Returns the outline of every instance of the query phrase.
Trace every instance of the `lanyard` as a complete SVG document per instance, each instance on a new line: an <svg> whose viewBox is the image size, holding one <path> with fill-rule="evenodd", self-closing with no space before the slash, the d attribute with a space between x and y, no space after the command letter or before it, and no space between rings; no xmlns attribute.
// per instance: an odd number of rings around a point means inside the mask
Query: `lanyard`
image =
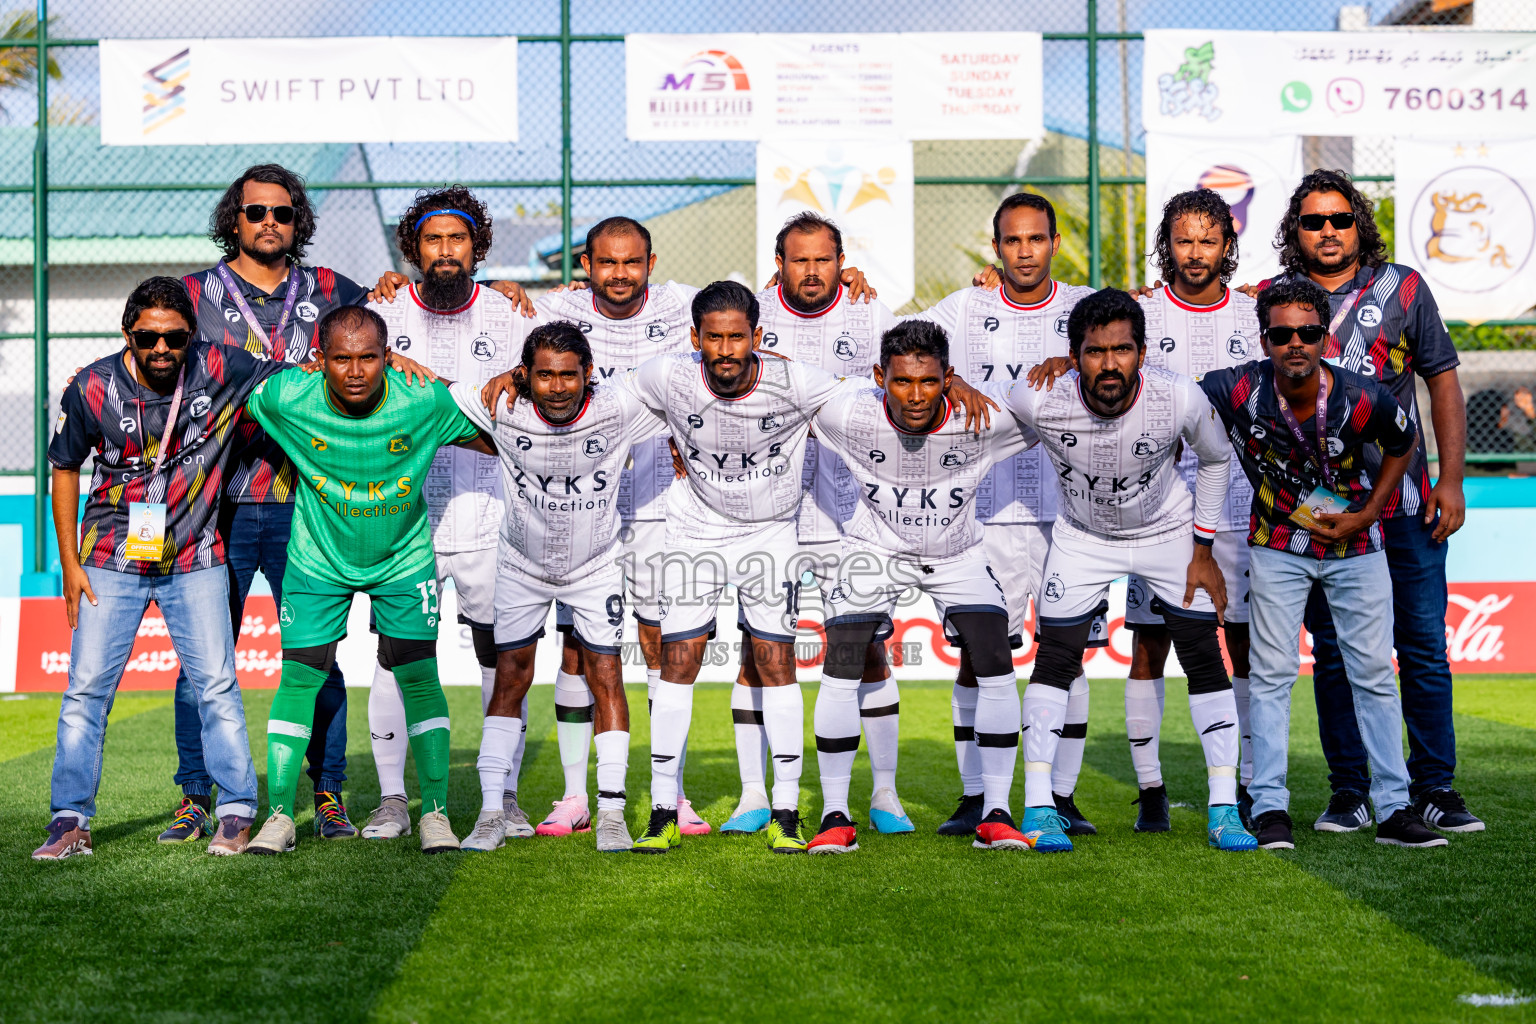
<svg viewBox="0 0 1536 1024"><path fill-rule="evenodd" d="M159 473L167 456L169 444L174 433L176 422L183 396L185 376L185 366L179 374L169 410L167 420L150 474L151 479ZM139 399L141 424L145 422L144 400Z"/></svg>
<svg viewBox="0 0 1536 1024"><path fill-rule="evenodd" d="M274 334L280 347L276 348L263 329L245 298L237 282L223 261L217 264L216 269L227 290L250 329L259 339L268 355L275 360L284 361L286 347L282 337L297 299L298 283L295 278L296 268L290 268L287 295Z"/></svg>
<svg viewBox="0 0 1536 1024"><path fill-rule="evenodd" d="M1291 407L1279 390L1277 381L1275 385L1275 392L1281 416L1303 454L1317 462L1323 476L1325 484L1331 491L1334 487L1334 475L1328 460L1326 424L1326 410L1328 391L1328 377L1326 369L1320 365L1318 371L1320 375L1314 421L1317 439L1317 453L1313 452Z"/></svg>
<svg viewBox="0 0 1536 1024"><path fill-rule="evenodd" d="M1353 301L1343 306L1335 312L1329 327L1330 341L1335 339L1345 320L1356 309L1363 297L1369 292L1377 272L1373 270L1372 274L1364 286L1357 290ZM1339 349L1342 353L1342 345Z"/></svg>

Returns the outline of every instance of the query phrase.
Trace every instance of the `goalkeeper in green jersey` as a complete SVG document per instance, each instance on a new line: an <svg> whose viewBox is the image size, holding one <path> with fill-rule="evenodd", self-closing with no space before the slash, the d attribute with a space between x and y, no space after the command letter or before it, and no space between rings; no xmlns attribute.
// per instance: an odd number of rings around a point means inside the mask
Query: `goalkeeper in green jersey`
<svg viewBox="0 0 1536 1024"><path fill-rule="evenodd" d="M439 446L456 445L494 456L491 441L459 410L443 382L413 388L398 371L385 369L388 329L378 314L365 307L346 306L325 315L316 334L323 372L309 375L296 368L269 378L247 400L246 410L287 453L297 468L296 506L279 617L284 654L281 681L269 714L267 791L271 814L247 851L269 855L294 849L294 812L298 774L311 733L315 699L343 637L354 592L368 594L379 636L379 662L393 671L400 687L421 790L420 837L424 853L459 848L445 811L449 757L449 710L439 682L436 655L439 609L434 556L423 485Z"/></svg>

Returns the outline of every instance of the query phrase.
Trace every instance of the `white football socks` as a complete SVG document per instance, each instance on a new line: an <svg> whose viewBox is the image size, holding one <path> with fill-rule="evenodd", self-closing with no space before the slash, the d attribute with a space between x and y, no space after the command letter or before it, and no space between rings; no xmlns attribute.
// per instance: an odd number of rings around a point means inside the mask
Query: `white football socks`
<svg viewBox="0 0 1536 1024"><path fill-rule="evenodd" d="M480 665L481 678L482 713L483 717L488 711L489 704L493 696L496 670L494 666L489 667Z"/></svg>
<svg viewBox="0 0 1536 1024"><path fill-rule="evenodd" d="M798 810L799 784L803 767L804 725L803 694L799 682L763 689L764 724L771 754L775 780L770 804L774 810Z"/></svg>
<svg viewBox="0 0 1536 1024"><path fill-rule="evenodd" d="M554 696L557 740L564 777L564 798L587 795L587 761L593 733L594 698L584 676L557 670Z"/></svg>
<svg viewBox="0 0 1536 1024"><path fill-rule="evenodd" d="M1248 677L1232 677L1234 699L1241 737L1240 764L1240 780L1243 786L1251 785L1253 774L1253 757L1249 715L1250 701L1250 682Z"/></svg>
<svg viewBox="0 0 1536 1024"><path fill-rule="evenodd" d="M512 756L523 730L523 722L516 718L488 716L484 721L477 767L479 773L482 793L482 811L502 812L503 806L503 793L509 789L516 791L517 779L512 773Z"/></svg>
<svg viewBox="0 0 1536 1024"><path fill-rule="evenodd" d="M889 674L885 678L872 682L860 682L858 686L859 714L871 764L872 776L872 793L884 788L894 789L899 750L899 691L894 677Z"/></svg>
<svg viewBox="0 0 1536 1024"><path fill-rule="evenodd" d="M860 734L859 681L823 675L814 710L814 729L823 800L822 815L840 812L851 817L848 802L848 795L853 764L858 747Z"/></svg>
<svg viewBox="0 0 1536 1024"><path fill-rule="evenodd" d="M763 723L762 688L748 686L739 681L733 685L731 695L731 708L741 786L743 794L752 789L759 791L766 800L767 793L765 770L766 734Z"/></svg>
<svg viewBox="0 0 1536 1024"><path fill-rule="evenodd" d="M978 687L964 687L956 683L952 691L952 717L958 770L962 781L963 793L968 796L981 795L983 790L981 764L974 737L974 729L978 695Z"/></svg>
<svg viewBox="0 0 1536 1024"><path fill-rule="evenodd" d="M1239 729L1235 702L1231 688L1215 692L1190 695L1189 700L1192 720L1204 752L1208 770L1210 804L1235 804L1239 755Z"/></svg>
<svg viewBox="0 0 1536 1024"><path fill-rule="evenodd" d="M629 731L612 730L595 735L597 757L596 772L598 795L598 808L623 810L626 804L625 791L630 735Z"/></svg>
<svg viewBox="0 0 1536 1024"><path fill-rule="evenodd" d="M694 686L672 683L663 680L657 682L654 693L650 723L652 768L651 797L653 806L668 809L675 809L678 801L680 760L691 721Z"/></svg>
<svg viewBox="0 0 1536 1024"><path fill-rule="evenodd" d="M1023 735L1025 750L1025 808L1044 807L1054 810L1055 806L1051 791L1051 771L1069 698L1068 690L1037 683L1029 683L1025 690L1022 708Z"/></svg>
<svg viewBox="0 0 1536 1024"><path fill-rule="evenodd" d="M1165 679L1159 678L1150 680L1127 679L1125 694L1126 727L1132 762L1140 788L1154 788L1163 784L1160 767L1159 751L1160 733L1163 716Z"/></svg>
<svg viewBox="0 0 1536 1024"><path fill-rule="evenodd" d="M977 704L975 714L975 736L981 766L984 797L983 814L989 814L997 808L1011 814L1009 800L1018 751L1021 708L1016 676L1011 671L1005 675L977 677ZM1044 781L1049 788L1049 777Z"/></svg>
<svg viewBox="0 0 1536 1024"><path fill-rule="evenodd" d="M368 714L373 756L379 779L381 797L406 795L404 779L405 761L409 747L404 706L393 672L375 663L375 674L368 700Z"/></svg>
<svg viewBox="0 0 1536 1024"><path fill-rule="evenodd" d="M526 741L528 725L528 699L526 694L521 704L519 720L521 724L516 747L512 759L512 767L508 777L510 784L507 791L515 793L515 787L520 776L520 772L526 749Z"/></svg>
<svg viewBox="0 0 1536 1024"><path fill-rule="evenodd" d="M1064 722L1052 771L1052 792L1069 797L1074 793L1081 771L1086 741L1090 688L1086 676L1081 674L1072 683Z"/></svg>

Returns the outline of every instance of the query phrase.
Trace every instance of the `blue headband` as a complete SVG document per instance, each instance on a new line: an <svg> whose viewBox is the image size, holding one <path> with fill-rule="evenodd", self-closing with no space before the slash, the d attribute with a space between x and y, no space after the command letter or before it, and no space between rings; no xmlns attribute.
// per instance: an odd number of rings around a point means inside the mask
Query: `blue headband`
<svg viewBox="0 0 1536 1024"><path fill-rule="evenodd" d="M473 229L478 229L478 224L474 218L466 212L456 209L440 209L424 213L415 223L413 230L419 230L424 222L432 216L441 215L453 215L463 218Z"/></svg>

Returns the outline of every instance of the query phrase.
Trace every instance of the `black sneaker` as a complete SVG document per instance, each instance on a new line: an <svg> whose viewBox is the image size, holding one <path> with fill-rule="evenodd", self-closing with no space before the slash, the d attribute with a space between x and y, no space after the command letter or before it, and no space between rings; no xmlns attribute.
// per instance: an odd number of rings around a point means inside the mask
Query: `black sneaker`
<svg viewBox="0 0 1536 1024"><path fill-rule="evenodd" d="M1412 802L1412 807L1432 829L1447 832L1474 832L1486 830L1484 822L1468 812L1463 797L1454 789L1448 788L1428 792L1421 795Z"/></svg>
<svg viewBox="0 0 1536 1024"><path fill-rule="evenodd" d="M1057 813L1067 820L1068 826L1065 830L1066 835L1097 835L1096 826L1090 823L1075 804L1074 798L1075 794L1061 795L1052 793Z"/></svg>
<svg viewBox="0 0 1536 1024"><path fill-rule="evenodd" d="M1166 785L1141 789L1138 797L1131 802L1139 804L1138 818L1133 828L1137 832L1166 832L1171 831L1170 808Z"/></svg>
<svg viewBox="0 0 1536 1024"><path fill-rule="evenodd" d="M1295 849L1292 829L1292 822L1287 812L1282 810L1275 810L1262 813L1255 820L1255 837L1260 849Z"/></svg>
<svg viewBox="0 0 1536 1024"><path fill-rule="evenodd" d="M1365 797L1359 793L1351 790L1343 790L1333 794L1327 808L1314 823L1314 830L1326 832L1353 832L1371 824L1371 814L1369 805Z"/></svg>
<svg viewBox="0 0 1536 1024"><path fill-rule="evenodd" d="M1242 826L1252 834L1254 826L1252 815L1253 800L1246 786L1239 784L1237 806Z"/></svg>
<svg viewBox="0 0 1536 1024"><path fill-rule="evenodd" d="M1395 812L1387 819L1377 825L1376 842L1380 844L1418 848L1448 846L1448 841L1427 826L1417 811L1411 807L1404 807Z"/></svg>
<svg viewBox="0 0 1536 1024"><path fill-rule="evenodd" d="M983 794L963 795L955 812L937 828L937 834L948 836L972 836L983 818Z"/></svg>

